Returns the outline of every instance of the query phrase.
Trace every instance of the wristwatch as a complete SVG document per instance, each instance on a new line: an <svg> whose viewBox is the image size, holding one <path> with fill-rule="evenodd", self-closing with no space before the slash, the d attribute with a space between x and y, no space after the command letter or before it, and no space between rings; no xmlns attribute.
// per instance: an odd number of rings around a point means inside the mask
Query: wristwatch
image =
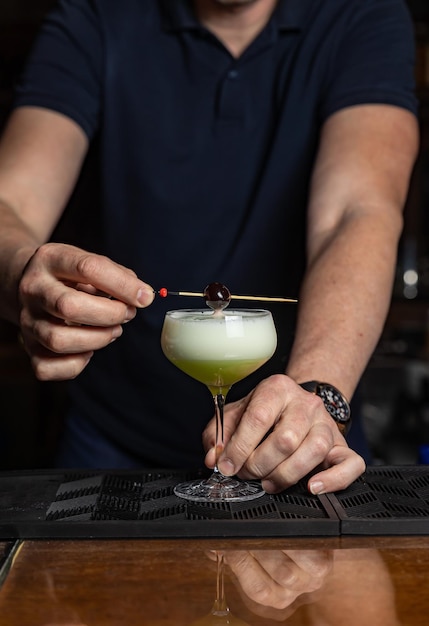
<svg viewBox="0 0 429 626"><path fill-rule="evenodd" d="M329 383L317 381L308 381L306 382L300 383L300 386L307 391L319 396L322 400L326 409L337 424L338 428L345 438L351 426L351 412L349 402L341 392L335 387Z"/></svg>

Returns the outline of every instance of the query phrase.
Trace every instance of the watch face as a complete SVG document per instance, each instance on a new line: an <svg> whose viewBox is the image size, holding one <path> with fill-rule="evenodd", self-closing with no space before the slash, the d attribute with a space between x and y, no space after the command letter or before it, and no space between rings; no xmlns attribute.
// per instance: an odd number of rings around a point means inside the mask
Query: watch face
<svg viewBox="0 0 429 626"><path fill-rule="evenodd" d="M336 388L330 385L320 384L318 388L317 394L321 397L324 402L326 409L337 422L345 423L349 421L350 417L350 408L348 402Z"/></svg>

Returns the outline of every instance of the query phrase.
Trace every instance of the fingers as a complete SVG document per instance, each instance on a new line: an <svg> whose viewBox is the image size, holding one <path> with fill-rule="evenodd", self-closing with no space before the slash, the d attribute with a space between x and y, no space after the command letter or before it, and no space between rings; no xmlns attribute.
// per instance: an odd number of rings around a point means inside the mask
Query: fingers
<svg viewBox="0 0 429 626"><path fill-rule="evenodd" d="M251 394L239 420L236 416L236 428L219 459L219 469L228 475L242 471L243 476L267 477L285 458L289 458L302 444L309 431L314 420L314 412L320 409L320 400L302 390L290 379L283 375L277 375L263 381Z"/></svg>
<svg viewBox="0 0 429 626"><path fill-rule="evenodd" d="M33 318L23 311L21 318L21 331L27 347L34 347L39 344L43 347L57 354L65 353L70 354L75 354L85 351L96 350L104 347L122 335L123 329L120 324L116 324L96 327L77 324L66 323L54 317Z"/></svg>
<svg viewBox="0 0 429 626"><path fill-rule="evenodd" d="M30 321L25 321L28 314L24 311L21 316L21 335L24 346L29 355L34 372L39 380L63 380L75 378L87 365L95 350L103 348L122 335L122 326L118 325L110 327L95 327L76 325L69 325L58 319L48 317L37 319L30 317Z"/></svg>
<svg viewBox="0 0 429 626"><path fill-rule="evenodd" d="M25 323L30 317L30 312L35 316L42 314L73 324L83 324L91 326L109 326L126 323L135 317L137 308L120 301L104 297L65 285L54 278L48 278L41 284L31 285L30 290L23 286L24 300L28 310L27 317L21 315L21 323Z"/></svg>
<svg viewBox="0 0 429 626"><path fill-rule="evenodd" d="M346 446L333 446L326 459L325 464L329 466L328 469L313 475L309 481L308 485L309 491L315 495L342 490L346 488L364 472L366 467L364 459Z"/></svg>
<svg viewBox="0 0 429 626"><path fill-rule="evenodd" d="M225 407L224 429L225 435L225 448L219 458L218 466L221 472L226 475L232 475L240 471L244 464L248 461L249 457L267 433L274 425L284 406L284 376L278 375L264 381L254 391L241 401ZM210 430L204 436L203 440L208 443ZM255 467L256 474L260 473Z"/></svg>
<svg viewBox="0 0 429 626"><path fill-rule="evenodd" d="M317 494L343 489L361 475L365 468L364 460L349 448L333 420L326 410L320 398L301 389L294 381L283 375L277 375L266 379L240 403L232 403L225 412L225 445L218 462L219 470L226 475L238 474L243 479L261 479L264 489L269 493L278 492L294 484L320 466L326 468L310 479L308 486L312 493ZM213 444L211 423L203 437L206 448ZM214 451L210 449L205 459L207 464L214 463Z"/></svg>
<svg viewBox="0 0 429 626"><path fill-rule="evenodd" d="M286 576L284 571L282 577L287 579L285 588L261 565L256 553L244 551L225 552L224 558L227 564L236 577L244 594L255 603L279 609L283 609L294 601L297 595L295 590L287 587L287 582L296 581L297 577L297 573L289 562L289 570ZM278 554L274 558L278 562Z"/></svg>
<svg viewBox="0 0 429 626"><path fill-rule="evenodd" d="M295 602L300 596L314 592L321 588L332 569L333 555L331 551L317 550L257 550L255 551L226 551L224 555L225 561L235 576L243 593L250 601L265 607L270 607L277 610L284 610Z"/></svg>
<svg viewBox="0 0 429 626"><path fill-rule="evenodd" d="M307 404L307 397L304 401L298 400L291 401L264 442L254 450L242 468L240 474L244 478L257 474L259 478L263 480L265 489L269 492L274 492L295 484L310 471L324 461L335 440L338 435L336 427L329 416L325 416L326 410L322 407L322 417L318 418L317 413L320 409L319 402L314 403L311 397L311 403Z"/></svg>
<svg viewBox="0 0 429 626"><path fill-rule="evenodd" d="M19 295L21 303L20 326L25 347L30 356L33 368L38 378L42 380L62 380L75 377L86 367L94 351L104 347L122 335L122 325L135 317L137 309L150 304L155 296L151 287L137 278L135 273L103 256L92 254L71 246L60 244L46 244L37 250L25 268L19 287Z"/></svg>
<svg viewBox="0 0 429 626"><path fill-rule="evenodd" d="M146 306L152 302L154 295L152 288L137 278L134 272L112 261L106 257L90 253L68 245L60 244L47 244L41 246L29 262L20 284L20 293L24 300L39 297L47 290L50 296L49 302L53 308L52 315L56 311L62 314L62 307L67 306L67 298L73 295L66 290L69 283L73 286L78 284L87 285L123 303L136 307ZM49 293L55 283L58 289ZM63 285L63 291L59 291L59 285ZM65 304L61 299L62 294Z"/></svg>
<svg viewBox="0 0 429 626"><path fill-rule="evenodd" d="M105 347L121 336L123 331L122 326L118 324L104 327L85 326L78 323L68 323L52 316L35 317L24 308L21 314L21 334L24 346L29 355L34 372L39 380L63 380L75 378L87 365L94 351Z"/></svg>
<svg viewBox="0 0 429 626"><path fill-rule="evenodd" d="M58 381L73 380L83 371L90 361L94 353L92 352L84 352L77 354L65 354L61 355L55 354L38 346L35 350L31 351L27 350L29 353L32 367L38 380L45 381Z"/></svg>

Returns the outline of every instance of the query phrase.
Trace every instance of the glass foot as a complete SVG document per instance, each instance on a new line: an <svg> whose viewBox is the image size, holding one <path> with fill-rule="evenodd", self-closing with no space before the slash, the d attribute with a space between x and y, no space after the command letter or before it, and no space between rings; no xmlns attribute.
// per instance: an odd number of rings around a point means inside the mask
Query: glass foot
<svg viewBox="0 0 429 626"><path fill-rule="evenodd" d="M263 496L265 493L260 483L256 481L243 481L237 478L224 476L219 472L214 472L210 478L191 481L178 484L174 489L174 493L179 497L193 501L202 502L246 501Z"/></svg>

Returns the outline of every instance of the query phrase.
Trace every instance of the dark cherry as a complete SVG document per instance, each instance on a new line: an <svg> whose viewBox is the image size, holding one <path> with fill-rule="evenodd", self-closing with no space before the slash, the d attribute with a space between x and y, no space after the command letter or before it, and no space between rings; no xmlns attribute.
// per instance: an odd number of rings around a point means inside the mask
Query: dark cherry
<svg viewBox="0 0 429 626"><path fill-rule="evenodd" d="M226 286L221 283L217 282L213 282L206 286L203 293L205 301L211 308L216 309L222 309L226 307L229 303L231 299L231 295L229 290Z"/></svg>

